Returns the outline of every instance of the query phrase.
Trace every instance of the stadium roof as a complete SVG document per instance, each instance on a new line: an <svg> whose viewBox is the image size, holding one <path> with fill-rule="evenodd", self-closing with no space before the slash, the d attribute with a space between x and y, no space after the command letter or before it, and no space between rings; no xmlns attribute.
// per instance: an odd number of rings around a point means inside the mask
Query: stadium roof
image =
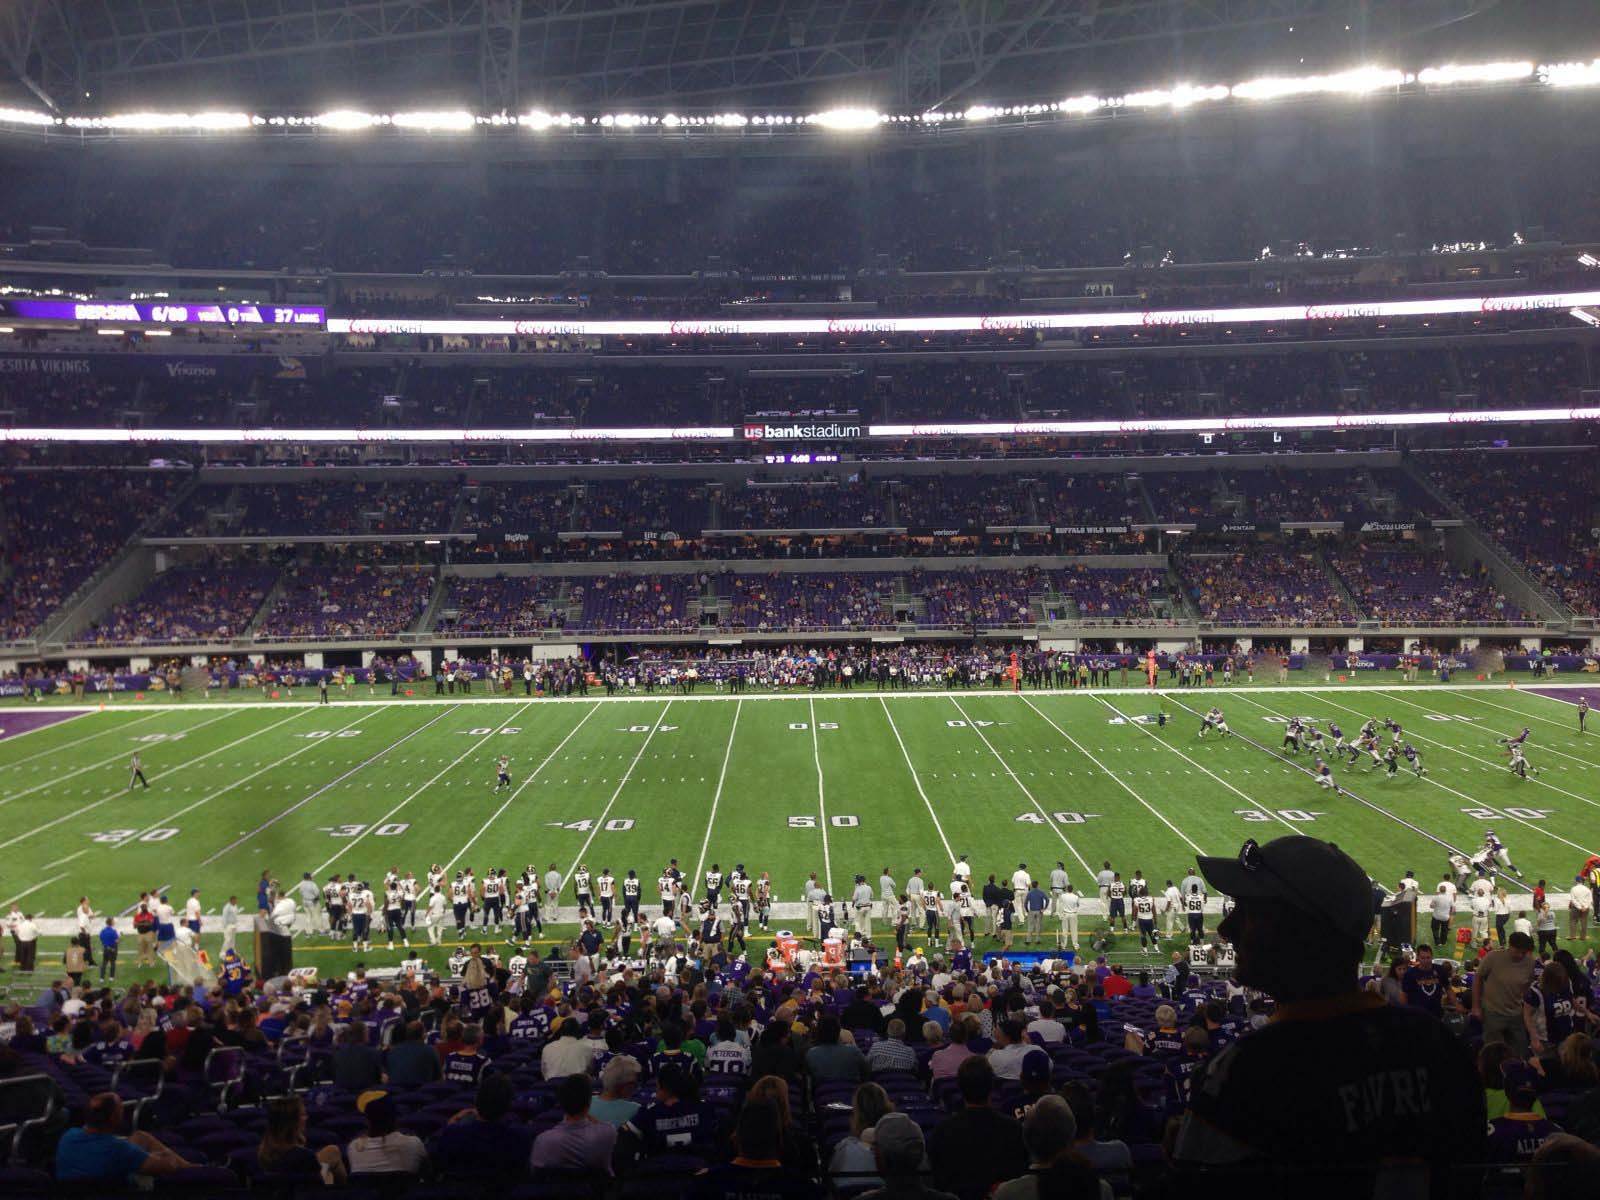
<svg viewBox="0 0 1600 1200"><path fill-rule="evenodd" d="M113 107L410 105L455 104L511 112L542 105L662 104L815 105L858 103L923 107L950 102L1027 100L1192 76L1269 69L1337 69L1381 57L1439 60L1444 53L1562 56L1594 39L1592 0L1539 0L1535 22L1495 0L8 0L0 9L0 102L43 102L60 114Z"/></svg>

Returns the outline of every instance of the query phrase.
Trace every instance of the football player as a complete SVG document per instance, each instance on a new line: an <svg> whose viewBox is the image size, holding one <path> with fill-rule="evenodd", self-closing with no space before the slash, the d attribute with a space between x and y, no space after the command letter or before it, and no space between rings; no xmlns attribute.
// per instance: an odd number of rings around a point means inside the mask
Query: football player
<svg viewBox="0 0 1600 1200"><path fill-rule="evenodd" d="M351 884L348 898L350 916L353 951L371 951L370 934L371 919L374 906L374 894L365 881Z"/></svg>
<svg viewBox="0 0 1600 1200"><path fill-rule="evenodd" d="M1535 775L1539 775L1539 770L1531 765L1526 758L1520 744L1512 744L1508 766L1511 772L1523 780L1527 779L1530 771Z"/></svg>
<svg viewBox="0 0 1600 1200"><path fill-rule="evenodd" d="M1490 830L1486 832L1483 849L1487 854L1487 858L1497 863L1520 878L1524 877L1523 873L1510 861L1508 849L1498 838L1494 831Z"/></svg>
<svg viewBox="0 0 1600 1200"><path fill-rule="evenodd" d="M464 871L458 870L449 885L450 902L455 920L457 937L464 937L471 908L471 890Z"/></svg>
<svg viewBox="0 0 1600 1200"><path fill-rule="evenodd" d="M1330 767L1323 759L1316 759L1315 774L1316 782L1319 787L1333 790L1337 795L1340 790L1334 778Z"/></svg>
<svg viewBox="0 0 1600 1200"><path fill-rule="evenodd" d="M1198 735L1203 738L1208 730L1214 730L1224 737L1228 736L1231 732L1220 708L1214 706L1203 716L1202 723Z"/></svg>
<svg viewBox="0 0 1600 1200"><path fill-rule="evenodd" d="M1302 741L1302 725L1300 717L1291 717L1286 724L1281 748L1287 750L1291 753L1300 753L1304 748Z"/></svg>
<svg viewBox="0 0 1600 1200"><path fill-rule="evenodd" d="M1407 742L1402 745L1402 754L1408 766L1418 778L1424 777L1427 773L1420 756L1411 744Z"/></svg>
<svg viewBox="0 0 1600 1200"><path fill-rule="evenodd" d="M601 911L601 922L609 928L613 923L615 915L616 880L607 867L603 867L596 881Z"/></svg>
<svg viewBox="0 0 1600 1200"><path fill-rule="evenodd" d="M496 792L504 788L510 788L512 784L509 766L510 760L508 756L502 754L496 759L497 781L495 788Z"/></svg>
<svg viewBox="0 0 1600 1200"><path fill-rule="evenodd" d="M1521 748L1531 735L1531 728L1524 727L1514 736L1500 738L1498 741L1509 748Z"/></svg>

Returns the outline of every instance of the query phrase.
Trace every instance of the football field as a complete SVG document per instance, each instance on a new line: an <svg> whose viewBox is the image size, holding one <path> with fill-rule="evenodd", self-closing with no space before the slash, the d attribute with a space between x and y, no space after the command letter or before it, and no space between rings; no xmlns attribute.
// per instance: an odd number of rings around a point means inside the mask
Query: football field
<svg viewBox="0 0 1600 1200"><path fill-rule="evenodd" d="M308 870L318 882L350 873L379 885L385 870L524 868L637 870L649 909L656 877L671 856L694 881L713 863L770 872L778 902L794 901L809 871L846 897L858 872L874 886L885 865L902 885L916 866L942 891L955 855L968 855L978 881L1025 864L1042 880L1059 859L1081 892L1106 859L1127 878L1136 868L1157 886L1183 875L1197 854L1235 854L1243 840L1305 832L1337 842L1390 888L1408 868L1431 888L1453 848L1473 852L1493 828L1530 881L1543 876L1559 894L1600 843L1600 735L1577 736L1578 688L1346 686L1166 691L1167 725L1153 722L1160 700L1149 691L891 693L548 699L373 700L315 703L128 702L75 716L36 707L0 711L0 903L59 920L86 894L102 913L123 914L143 889L167 888L178 907L193 887L213 915L232 894L250 911L263 870L289 887ZM1290 762L1277 752L1288 715L1338 723L1351 736L1367 717L1395 719L1427 764L1426 778L1334 764L1342 795L1315 786L1306 754ZM1533 777L1513 778L1498 740L1527 725ZM1197 738L1198 712L1216 702L1237 736ZM151 788L128 791L128 757L139 751ZM510 756L514 788L495 791L495 759Z"/></svg>

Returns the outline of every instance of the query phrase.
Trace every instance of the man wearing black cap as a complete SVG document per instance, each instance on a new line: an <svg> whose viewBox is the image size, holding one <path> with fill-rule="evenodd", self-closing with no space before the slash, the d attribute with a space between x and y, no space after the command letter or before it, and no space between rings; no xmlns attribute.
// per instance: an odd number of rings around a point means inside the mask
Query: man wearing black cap
<svg viewBox="0 0 1600 1200"><path fill-rule="evenodd" d="M1486 1125L1485 1105L1470 1060L1448 1031L1432 1018L1360 990L1356 977L1373 914L1367 874L1334 844L1292 835L1259 847L1252 839L1235 858L1201 858L1200 869L1213 887L1236 901L1218 932L1235 946L1238 981L1271 994L1278 1006L1269 1024L1215 1054L1195 1081L1174 1151L1178 1163L1211 1167L1294 1166L1299 1190L1343 1196L1371 1194L1381 1184L1403 1185L1414 1195L1420 1182L1434 1198L1447 1194L1451 1166L1481 1161Z"/></svg>

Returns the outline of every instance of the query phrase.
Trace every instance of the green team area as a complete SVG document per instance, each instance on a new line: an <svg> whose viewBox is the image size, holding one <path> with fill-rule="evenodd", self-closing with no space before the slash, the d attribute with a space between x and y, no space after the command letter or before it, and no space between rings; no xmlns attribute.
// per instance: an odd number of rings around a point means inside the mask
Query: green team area
<svg viewBox="0 0 1600 1200"><path fill-rule="evenodd" d="M777 902L794 901L810 871L846 897L858 872L874 886L885 865L902 884L915 866L943 890L955 855L969 856L977 882L1025 864L1043 880L1059 859L1078 889L1090 892L1103 860L1160 885L1182 876L1198 854L1235 854L1243 841L1303 832L1336 841L1390 888L1410 868L1430 891L1455 848L1471 854L1493 828L1529 881L1543 877L1560 895L1600 841L1600 736L1577 734L1577 690L1403 685L1055 693L968 692L549 700L365 701L316 704L126 703L0 739L0 912L15 904L41 918L65 918L83 894L104 914L124 914L142 890L168 888L176 906L199 887L212 950L220 942L219 910L231 894L249 911L263 870L289 887L309 870L320 884L335 872L375 882L392 866L423 877L430 863L517 872L526 866L639 872L647 911L669 856L695 881L714 863L771 873ZM1425 777L1333 763L1341 794L1316 786L1308 755L1280 756L1284 720L1294 714L1353 733L1368 717L1398 721L1427 768ZM328 938L311 938L296 953L325 970L345 969L354 959ZM1527 780L1510 774L1502 738L1530 726ZM1236 736L1197 736L1202 710L1218 703ZM130 755L138 751L151 788L128 790ZM496 758L509 756L513 788L496 791ZM376 924L369 966L392 961ZM41 968L59 962L60 937L42 942ZM29 710L4 708L0 727Z"/></svg>

